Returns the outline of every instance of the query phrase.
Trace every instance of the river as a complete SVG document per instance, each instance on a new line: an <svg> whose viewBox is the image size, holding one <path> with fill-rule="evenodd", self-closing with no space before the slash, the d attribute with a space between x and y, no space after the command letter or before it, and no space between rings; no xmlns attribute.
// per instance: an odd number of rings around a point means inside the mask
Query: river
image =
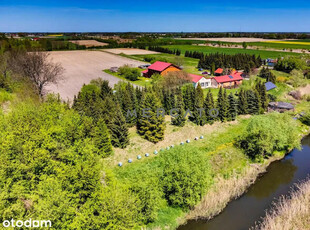
<svg viewBox="0 0 310 230"><path fill-rule="evenodd" d="M302 139L302 150L295 149L287 155L282 160L271 163L267 169L267 172L257 179L256 183L251 186L245 194L240 197L240 198L229 203L222 213L208 221L204 220L193 220L189 221L184 225L179 227L178 230L247 230L253 226L265 216L266 210L270 210L272 203L276 201L282 195L288 195L290 191L295 185L296 183L306 179L309 174L310 176L310 135L309 135Z"/></svg>

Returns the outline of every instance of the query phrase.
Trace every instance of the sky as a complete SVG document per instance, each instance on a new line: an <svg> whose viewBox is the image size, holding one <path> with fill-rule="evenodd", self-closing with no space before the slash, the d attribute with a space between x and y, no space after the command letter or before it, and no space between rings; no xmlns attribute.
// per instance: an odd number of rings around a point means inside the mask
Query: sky
<svg viewBox="0 0 310 230"><path fill-rule="evenodd" d="M111 0L107 1L83 0L30 0L26 1L16 0L0 0L0 32L310 32L310 1L306 0L296 0L292 1L282 0L259 1L255 0L237 0L233 1L225 0L218 1L214 0L207 0L203 1L193 0L181 0L177 1L171 0Z"/></svg>

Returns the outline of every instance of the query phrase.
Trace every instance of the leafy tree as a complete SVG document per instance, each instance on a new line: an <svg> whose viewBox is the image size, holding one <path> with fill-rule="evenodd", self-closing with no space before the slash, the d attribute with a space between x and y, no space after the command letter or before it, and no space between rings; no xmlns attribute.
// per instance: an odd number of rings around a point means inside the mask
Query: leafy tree
<svg viewBox="0 0 310 230"><path fill-rule="evenodd" d="M200 154L189 149L183 149L181 154L176 150L171 152L168 157L165 153L161 161L161 165L163 165L163 172L161 178L164 193L165 197L171 205L181 207L185 209L193 207L198 201L200 201L205 192L210 180L208 176L208 161L203 157L198 157Z"/></svg>
<svg viewBox="0 0 310 230"><path fill-rule="evenodd" d="M273 155L274 151L287 151L291 149L300 145L298 135L298 127L296 122L290 116L286 114L272 113L273 114L255 116L251 118L250 122L246 129L236 142L236 145L243 149L247 155L253 158L262 158L267 157Z"/></svg>

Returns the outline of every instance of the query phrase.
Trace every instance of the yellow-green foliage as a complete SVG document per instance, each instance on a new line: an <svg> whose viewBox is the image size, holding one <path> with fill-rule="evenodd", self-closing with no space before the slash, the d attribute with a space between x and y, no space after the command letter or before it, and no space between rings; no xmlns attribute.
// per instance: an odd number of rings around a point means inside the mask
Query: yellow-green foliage
<svg viewBox="0 0 310 230"><path fill-rule="evenodd" d="M300 141L298 126L297 121L293 120L292 117L286 114L272 113L271 114L265 115L256 116L251 119L246 129L240 137L238 138L237 145L244 150L247 155L253 158L260 157L264 157L272 155L274 151L287 151L291 149L300 145L299 141Z"/></svg>

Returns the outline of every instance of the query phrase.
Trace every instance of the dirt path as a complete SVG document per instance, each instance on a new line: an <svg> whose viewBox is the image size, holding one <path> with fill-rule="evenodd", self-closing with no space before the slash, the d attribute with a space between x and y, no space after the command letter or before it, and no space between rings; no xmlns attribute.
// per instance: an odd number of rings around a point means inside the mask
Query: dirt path
<svg viewBox="0 0 310 230"><path fill-rule="evenodd" d="M131 65L136 67L142 64L147 64L142 62L130 59L113 54L108 53L100 51L55 51L50 53L50 58L55 62L61 63L65 70L64 75L64 80L56 85L50 85L45 88L49 92L59 93L63 100L73 100L75 94L76 96L83 85L83 84L87 84L93 79L101 78L105 80L109 80L111 87L115 84L120 81L120 79L106 73L101 70L110 68L114 66L118 67L126 64Z"/></svg>

